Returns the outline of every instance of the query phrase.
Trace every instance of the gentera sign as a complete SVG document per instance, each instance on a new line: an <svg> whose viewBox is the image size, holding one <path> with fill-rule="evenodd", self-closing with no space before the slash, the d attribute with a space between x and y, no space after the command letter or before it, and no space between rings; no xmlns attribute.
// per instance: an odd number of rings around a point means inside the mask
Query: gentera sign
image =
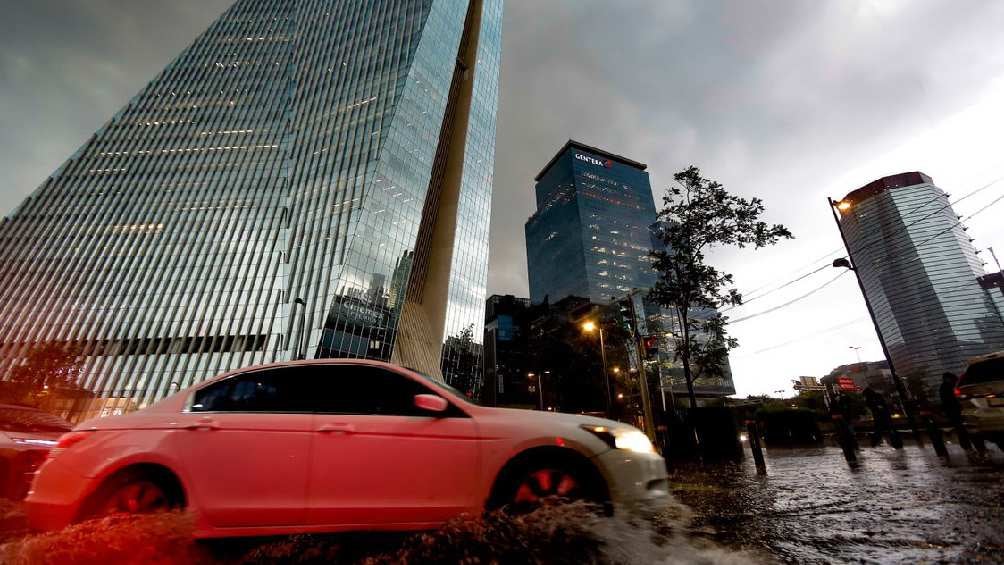
<svg viewBox="0 0 1004 565"><path fill-rule="evenodd" d="M609 159L605 161L600 160L586 155L576 153L575 156L576 159L598 166L602 166L606 168L612 168L613 161Z"/></svg>

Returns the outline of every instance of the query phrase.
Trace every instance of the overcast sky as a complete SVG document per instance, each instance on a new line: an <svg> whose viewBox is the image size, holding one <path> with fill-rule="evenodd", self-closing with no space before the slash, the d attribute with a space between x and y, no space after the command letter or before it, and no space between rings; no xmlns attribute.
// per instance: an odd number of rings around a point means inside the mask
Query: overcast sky
<svg viewBox="0 0 1004 565"><path fill-rule="evenodd" d="M736 193L763 197L771 220L787 224L798 238L767 251L722 251L713 256L719 266L734 273L740 290L768 289L825 263L841 243L823 197L841 195L878 177L907 170L922 170L956 197L1004 175L1000 136L1004 123L1004 1L743 1L507 0L504 27L503 69L493 208L489 293L528 294L523 224L533 210L532 177L569 137L648 163L657 200L674 173L692 163ZM227 0L0 0L0 214L9 211L231 3ZM734 324L731 331L742 342L731 358L740 395L787 389L798 375L822 375L841 363L882 357L852 276L844 276L821 292L779 311ZM787 302L830 280L838 272L826 270L729 313L734 320ZM996 245L1004 257L1004 204L969 221L978 248ZM969 214L1004 192L1004 181L959 205L957 213Z"/></svg>

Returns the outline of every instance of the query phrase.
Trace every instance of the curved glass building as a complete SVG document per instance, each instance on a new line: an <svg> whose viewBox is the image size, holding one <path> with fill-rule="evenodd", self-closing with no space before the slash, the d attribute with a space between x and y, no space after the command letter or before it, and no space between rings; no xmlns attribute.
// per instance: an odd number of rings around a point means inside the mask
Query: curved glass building
<svg viewBox="0 0 1004 565"><path fill-rule="evenodd" d="M962 373L969 358L1004 349L1004 319L988 290L981 287L978 278L984 274L983 266L963 226L951 206L947 194L935 185L930 177L919 172L908 172L881 178L848 194L839 204L841 228L847 239L850 256L859 274L897 372L914 394L936 398L942 372Z"/></svg>
<svg viewBox="0 0 1004 565"><path fill-rule="evenodd" d="M306 357L362 357L390 360L436 375L474 393L479 386L501 42L502 0L374 0L353 3L330 0L238 0L63 164L0 225L0 376L41 344L59 344L80 354L82 386L94 396L76 417L132 410L228 368Z"/></svg>

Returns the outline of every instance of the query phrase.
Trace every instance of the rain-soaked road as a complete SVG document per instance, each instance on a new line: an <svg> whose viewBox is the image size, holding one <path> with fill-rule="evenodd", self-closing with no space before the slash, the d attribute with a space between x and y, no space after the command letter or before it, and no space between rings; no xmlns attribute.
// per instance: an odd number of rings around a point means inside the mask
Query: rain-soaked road
<svg viewBox="0 0 1004 565"><path fill-rule="evenodd" d="M950 460L939 459L930 448L923 450L910 446L898 451L885 446L861 451L859 468L850 470L838 448L767 451L768 477L757 477L750 458L740 465L675 470L672 475L676 497L694 511L689 530L691 535L702 536L732 548L745 548L762 558L793 562L878 562L885 563L952 562L981 562L1004 563L1004 453L988 447L988 460L972 463L957 446L949 446Z"/></svg>
<svg viewBox="0 0 1004 565"><path fill-rule="evenodd" d="M459 564L660 564L777 562L830 563L1004 562L1004 454L992 448L990 460L972 463L953 445L948 463L929 450L880 448L863 450L860 467L851 471L836 448L767 452L768 477L757 477L750 458L740 464L673 469L671 479L676 500L649 520L602 517L579 505L547 507L525 516L496 515L460 519L437 531L414 535L296 536L282 539L230 540L212 544L192 543L192 520L183 514L140 517L118 516L76 525L59 532L26 536L18 504L0 505L0 545L0 563L15 565L92 565L112 563L176 565L325 564Z"/></svg>

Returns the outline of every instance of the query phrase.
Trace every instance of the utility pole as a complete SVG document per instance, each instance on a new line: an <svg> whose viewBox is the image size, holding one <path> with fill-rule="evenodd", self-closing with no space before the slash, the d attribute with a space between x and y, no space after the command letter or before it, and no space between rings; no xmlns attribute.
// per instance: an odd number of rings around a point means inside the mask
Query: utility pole
<svg viewBox="0 0 1004 565"><path fill-rule="evenodd" d="M992 247L988 247L988 249L998 268L999 273L1000 272L1004 272L1004 269L1002 269L1001 264L996 255Z"/></svg>
<svg viewBox="0 0 1004 565"><path fill-rule="evenodd" d="M305 359L305 353L303 350L303 343L305 338L304 334L306 330L306 303L302 298L298 297L294 300L294 305L301 305L300 330L298 337L296 352L294 354L294 359Z"/></svg>
<svg viewBox="0 0 1004 565"><path fill-rule="evenodd" d="M874 311L851 253L850 247L838 216L838 203L828 197L827 200L839 233L845 248L849 252L846 260L838 259L833 262L834 267L843 266L851 270L854 274L876 333L889 366L891 374L899 396L901 405L918 445L923 446L923 442L912 408L908 399L906 387L897 372L883 334L878 323Z"/></svg>
<svg viewBox="0 0 1004 565"><path fill-rule="evenodd" d="M999 273L1001 274L1002 279L1004 279L1004 269L1002 269L1001 264L996 255L992 247L987 247L998 268ZM1004 295L1004 281L1000 281L998 287L1003 297Z"/></svg>
<svg viewBox="0 0 1004 565"><path fill-rule="evenodd" d="M655 428L651 400L649 392L648 377L645 365L646 351L644 346L643 337L639 331L638 324L637 312L635 307L634 300L637 290L632 290L628 296L628 300L630 308L631 326L635 344L639 358L639 385L641 396L645 431L651 441L655 442ZM662 384L660 380L660 388Z"/></svg>
<svg viewBox="0 0 1004 565"><path fill-rule="evenodd" d="M581 329L586 333L590 333L594 330L598 330L603 377L606 389L606 414L608 418L612 418L612 404L610 382L610 376L608 372L605 348L604 332L600 322L596 322L588 320L581 324Z"/></svg>

